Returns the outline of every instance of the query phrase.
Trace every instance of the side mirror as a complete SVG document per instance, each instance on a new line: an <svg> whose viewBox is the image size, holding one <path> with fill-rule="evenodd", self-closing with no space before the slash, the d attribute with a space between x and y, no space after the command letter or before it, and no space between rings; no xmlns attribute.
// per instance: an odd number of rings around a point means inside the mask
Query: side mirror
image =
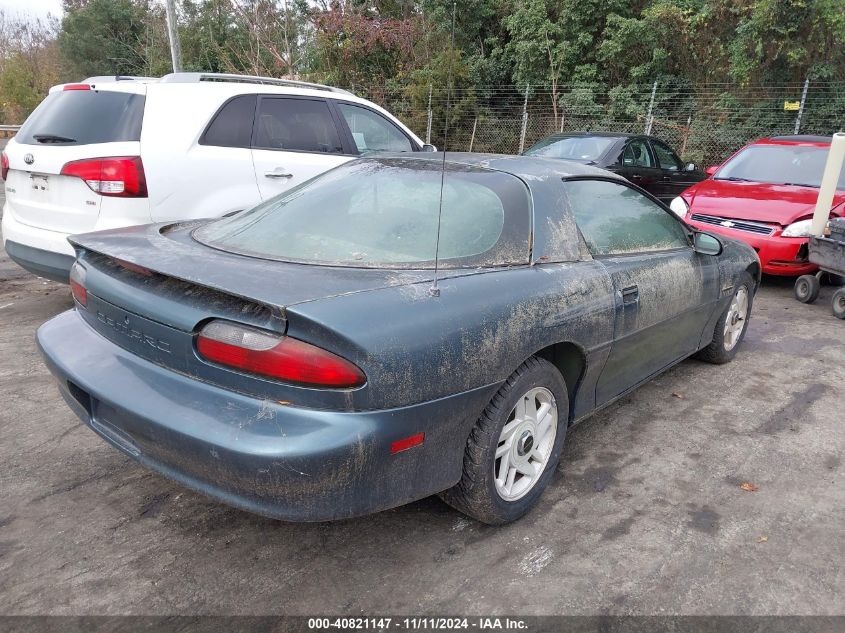
<svg viewBox="0 0 845 633"><path fill-rule="evenodd" d="M422 151L425 152L436 152L438 151L436 147L432 144L427 144L422 145Z"/></svg>
<svg viewBox="0 0 845 633"><path fill-rule="evenodd" d="M719 167L718 165L708 167L705 171L705 172L708 176L712 176L717 172Z"/></svg>
<svg viewBox="0 0 845 633"><path fill-rule="evenodd" d="M704 232L694 232L694 250L698 253L715 256L720 255L723 251L724 245L717 237L712 234Z"/></svg>
<svg viewBox="0 0 845 633"><path fill-rule="evenodd" d="M697 167L695 163L688 163L685 168L686 171L691 172L696 171Z"/></svg>

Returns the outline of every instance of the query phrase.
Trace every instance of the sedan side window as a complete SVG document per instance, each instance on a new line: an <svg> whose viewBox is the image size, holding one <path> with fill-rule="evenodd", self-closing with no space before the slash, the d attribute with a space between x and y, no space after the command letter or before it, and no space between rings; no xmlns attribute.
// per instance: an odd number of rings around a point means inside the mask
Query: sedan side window
<svg viewBox="0 0 845 633"><path fill-rule="evenodd" d="M328 153L344 153L335 124L327 105L323 100L290 98L261 98L255 124L255 138L254 147L263 149Z"/></svg>
<svg viewBox="0 0 845 633"><path fill-rule="evenodd" d="M338 102L337 106L349 127L354 141L359 152L382 151L407 152L414 151L410 140L392 123L380 115L366 108Z"/></svg>
<svg viewBox="0 0 845 633"><path fill-rule="evenodd" d="M660 142L652 141L652 146L661 169L673 171L681 171L681 162L672 150L667 146Z"/></svg>
<svg viewBox="0 0 845 633"><path fill-rule="evenodd" d="M592 255L619 255L686 248L690 246L685 228L672 214L638 191L619 183L600 180L573 180L564 182L576 223L582 234Z"/></svg>
<svg viewBox="0 0 845 633"><path fill-rule="evenodd" d="M645 140L637 139L628 143L623 153L623 166L628 167L653 167L652 159Z"/></svg>

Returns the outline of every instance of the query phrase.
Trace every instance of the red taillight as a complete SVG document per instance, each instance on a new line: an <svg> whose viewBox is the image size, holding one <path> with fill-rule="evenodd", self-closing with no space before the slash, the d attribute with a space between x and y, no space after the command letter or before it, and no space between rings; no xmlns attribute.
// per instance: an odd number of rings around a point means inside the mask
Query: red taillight
<svg viewBox="0 0 845 633"><path fill-rule="evenodd" d="M86 275L85 269L77 263L74 263L71 269L69 281L73 297L78 303L84 307L87 307L87 290L85 285Z"/></svg>
<svg viewBox="0 0 845 633"><path fill-rule="evenodd" d="M106 158L87 159L70 162L64 165L61 171L61 175L74 176L83 179L92 191L104 196L125 197L147 197L147 189L143 164L140 157L108 157Z"/></svg>
<svg viewBox="0 0 845 633"><path fill-rule="evenodd" d="M221 320L214 320L204 327L197 338L197 351L204 359L247 372L307 386L334 388L351 388L363 385L366 379L360 369L350 362L325 350L299 340Z"/></svg>
<svg viewBox="0 0 845 633"><path fill-rule="evenodd" d="M2 152L0 155L0 161L2 164L2 179L5 181L7 178L10 167L9 159L6 153Z"/></svg>
<svg viewBox="0 0 845 633"><path fill-rule="evenodd" d="M64 91L89 90L91 90L91 86L88 84L66 84L63 88Z"/></svg>

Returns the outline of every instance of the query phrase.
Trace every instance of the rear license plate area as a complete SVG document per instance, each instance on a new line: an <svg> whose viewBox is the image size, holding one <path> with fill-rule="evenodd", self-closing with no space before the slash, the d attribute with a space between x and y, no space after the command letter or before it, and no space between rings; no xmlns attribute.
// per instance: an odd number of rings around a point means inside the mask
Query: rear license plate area
<svg viewBox="0 0 845 633"><path fill-rule="evenodd" d="M47 175L35 174L30 174L30 178L31 188L36 191L43 191L45 192L49 190L49 179Z"/></svg>

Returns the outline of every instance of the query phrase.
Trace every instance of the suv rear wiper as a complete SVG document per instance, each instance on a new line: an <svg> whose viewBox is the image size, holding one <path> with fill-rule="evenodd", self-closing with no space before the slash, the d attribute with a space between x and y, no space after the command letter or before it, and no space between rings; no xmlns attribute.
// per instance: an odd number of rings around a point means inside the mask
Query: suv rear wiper
<svg viewBox="0 0 845 633"><path fill-rule="evenodd" d="M33 137L37 142L42 143L55 143L76 142L78 139L63 136L59 135L49 134L34 134Z"/></svg>

